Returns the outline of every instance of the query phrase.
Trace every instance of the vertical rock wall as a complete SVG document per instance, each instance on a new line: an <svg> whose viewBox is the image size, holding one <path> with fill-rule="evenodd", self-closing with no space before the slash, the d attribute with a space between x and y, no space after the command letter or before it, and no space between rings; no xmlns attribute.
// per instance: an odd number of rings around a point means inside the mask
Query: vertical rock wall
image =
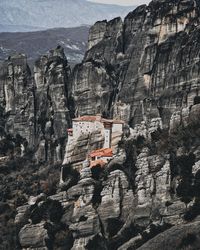
<svg viewBox="0 0 200 250"><path fill-rule="evenodd" d="M34 67L34 71L33 75L27 63L25 55L17 55L9 58L3 65L1 69L1 90L0 99L2 107L5 111L7 117L6 126L6 132L16 136L18 134L28 142L28 147L33 150L36 150L36 157L38 162L53 161L62 161L65 152L63 152L67 136L67 128L71 126L71 122L70 113L68 109L69 103L69 81L70 69L62 47L58 47L54 50L50 51L48 55L39 58Z"/></svg>
<svg viewBox="0 0 200 250"><path fill-rule="evenodd" d="M151 119L157 117L162 118L164 125L168 126L170 117L172 113L184 107L188 107L193 104L194 99L199 93L198 81L199 45L198 41L199 33L199 6L198 1L152 1L148 6L144 5L139 7L127 15L123 23L119 17L111 21L97 22L90 30L88 50L82 63L74 71L75 77L73 81L73 93L77 110L80 115L87 113L94 114L101 112L111 117L116 114L117 107L123 107L120 112L124 112L131 126L135 125L146 119ZM106 72L106 77L102 77L103 72ZM82 99L83 94L87 102ZM103 94L105 98L100 98ZM103 89L99 86L105 86Z"/></svg>

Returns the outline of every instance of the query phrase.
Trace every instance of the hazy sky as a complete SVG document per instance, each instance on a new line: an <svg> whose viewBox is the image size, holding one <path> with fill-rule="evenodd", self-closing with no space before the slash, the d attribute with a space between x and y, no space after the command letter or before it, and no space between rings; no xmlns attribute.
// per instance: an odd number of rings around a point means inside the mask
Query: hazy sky
<svg viewBox="0 0 200 250"><path fill-rule="evenodd" d="M128 5L137 5L146 4L150 2L150 0L89 0L89 1L101 3L112 4Z"/></svg>

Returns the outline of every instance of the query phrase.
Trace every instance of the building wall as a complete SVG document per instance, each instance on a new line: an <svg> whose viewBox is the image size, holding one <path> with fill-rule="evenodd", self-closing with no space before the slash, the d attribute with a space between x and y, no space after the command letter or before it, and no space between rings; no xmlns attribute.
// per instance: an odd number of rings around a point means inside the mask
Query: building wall
<svg viewBox="0 0 200 250"><path fill-rule="evenodd" d="M74 138L78 138L81 134L88 133L90 133L96 130L100 130L101 129L102 131L103 127L103 124L97 121L93 122L89 121L73 121L73 136Z"/></svg>
<svg viewBox="0 0 200 250"><path fill-rule="evenodd" d="M95 122L89 121L73 121L73 138L75 139L79 137L80 135L85 134L91 133L96 130L101 130L104 135L105 139L103 148L113 148L117 147L117 144L120 139L123 132L123 124L112 124L112 128L104 128L104 124L99 121L93 121Z"/></svg>
<svg viewBox="0 0 200 250"><path fill-rule="evenodd" d="M111 129L107 128L105 128L104 131L104 135L105 139L104 144L104 148L110 148L111 146Z"/></svg>
<svg viewBox="0 0 200 250"><path fill-rule="evenodd" d="M90 132L94 131L95 127L95 126L93 122L83 121L73 121L73 136L74 138L78 138L81 134L87 133L91 133Z"/></svg>
<svg viewBox="0 0 200 250"><path fill-rule="evenodd" d="M114 157L110 157L100 156L102 157L97 156L96 155L95 160L99 160L100 159L106 161L107 161L113 158Z"/></svg>
<svg viewBox="0 0 200 250"><path fill-rule="evenodd" d="M98 129L96 130L101 129L101 130L104 129L104 127L103 123L99 122L100 121L95 121L95 129Z"/></svg>
<svg viewBox="0 0 200 250"><path fill-rule="evenodd" d="M112 129L113 134L115 132L122 132L123 128L123 124L113 124Z"/></svg>

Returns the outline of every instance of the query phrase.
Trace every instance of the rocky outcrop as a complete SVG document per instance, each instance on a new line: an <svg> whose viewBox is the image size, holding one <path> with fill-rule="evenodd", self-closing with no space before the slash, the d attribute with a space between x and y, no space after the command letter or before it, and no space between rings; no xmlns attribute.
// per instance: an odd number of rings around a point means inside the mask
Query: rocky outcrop
<svg viewBox="0 0 200 250"><path fill-rule="evenodd" d="M58 162L62 161L64 154L63 150L67 136L67 129L70 125L71 122L69 108L70 105L68 89L69 91L69 79L70 69L62 47L57 47L56 49L51 51L48 55L41 57L36 63L34 69L34 80L29 67L27 63L25 55L18 55L11 57L6 61L1 69L1 101L1 106L5 111L7 119L6 121L5 128L6 132L16 136L18 135L25 139L22 146L26 151L27 146L31 149L36 151L36 157L39 162L51 161Z"/></svg>
<svg viewBox="0 0 200 250"><path fill-rule="evenodd" d="M34 74L36 89L35 93L36 101L36 137L39 144L38 152L37 152L39 160L42 161L48 160L61 162L64 154L63 149L65 145L65 140L67 137L67 128L70 127L71 122L69 109L67 108L70 106L69 99L69 79L70 69L66 58L64 54L64 50L60 47L57 47L57 49L50 51L50 55L41 57L36 63L34 69ZM38 155L43 155L43 160L42 158Z"/></svg>
<svg viewBox="0 0 200 250"><path fill-rule="evenodd" d="M98 213L100 217L102 223L104 227L104 231L108 236L112 236L112 233L109 231L115 228L110 228L115 226L115 222L117 224L124 224L129 214L129 212L132 207L134 199L133 193L131 189L129 188L129 184L127 180L127 178L123 172L119 170L115 171L111 172L107 179L105 183L103 183L103 189L101 193L101 203L99 207L98 208Z"/></svg>
<svg viewBox="0 0 200 250"><path fill-rule="evenodd" d="M83 163L90 152L99 148L102 148L104 143L104 137L101 132L101 130L97 130L90 133L86 133L77 138L69 137L69 139L66 146L64 161L63 160L63 165L71 164L73 167L77 169L81 169Z"/></svg>
<svg viewBox="0 0 200 250"><path fill-rule="evenodd" d="M160 118L154 119L149 123L142 123L137 130L131 129L118 145L119 153L103 168L99 167L89 168L89 162L80 157L83 147L87 151L87 146L96 145L88 142L89 135L84 135L81 140L77 139L76 144L68 144L71 148L68 153L80 146L74 159L82 165L79 169L80 175L76 176L74 170L78 167L69 162L64 166L63 173L64 178L61 187L62 191L58 190L56 194L46 197L42 195L29 199L29 205L18 208L18 214L15 220L22 228L19 235L21 245L24 249L29 248L38 248L31 242L33 241L40 245L46 242L44 246L49 250L52 245L56 250L58 246L57 239L61 238L60 244L68 240L71 249L118 249L144 249L149 247L157 249L164 243L168 247L167 243L168 233L174 238L178 237L176 244L180 245L180 249L184 249L185 245L190 244L194 248L198 243L199 233L195 225L198 224L199 206L199 159L198 149L199 141L197 136L200 132L194 113L198 115L199 105L197 104L190 108L187 119L181 119L178 131L174 126L172 130L167 131L163 128ZM41 233L39 238L33 239L29 237L31 232L37 237L34 229L42 223L46 223L50 226L44 228L45 234ZM187 233L186 227L190 228L192 233ZM71 152L68 159L73 159ZM194 243L189 242L192 236ZM74 177L77 182L71 182ZM140 129L145 125L145 130ZM175 233L180 229L180 234ZM141 134L142 130L145 134Z"/></svg>
<svg viewBox="0 0 200 250"><path fill-rule="evenodd" d="M36 188L32 193L33 186L27 187L33 197L20 200L15 221L19 229L19 248L24 249L89 249L169 249L172 245L178 249L196 249L199 244L200 178L200 127L199 68L199 1L161 1L153 0L148 6L144 5L129 13L124 22L119 18L109 21L98 22L90 30L88 50L81 64L76 65L71 75L63 50L59 47L47 56L43 56L35 63L33 89L26 88L30 76L27 72L27 68L14 67L14 73L9 73L15 78L10 83L8 71L4 71L3 83L0 87L0 96L3 108L1 122L9 132L15 134L18 130L8 126L11 117L18 117L14 107L20 108L14 94L15 81L20 84L22 80L27 83L23 89L19 85L20 93L33 93L33 124L27 128L33 128L35 156L39 164L34 173L32 166L33 181L42 175L42 181L35 184ZM114 133L111 146L115 149L114 158L103 167L97 166L90 168L86 156L91 150L103 147L104 138L100 130L68 138L66 129L71 126L71 116L100 114L104 117L116 118L125 120L124 134ZM54 165L41 165L47 162L58 162L62 160L66 141L67 141L59 188L53 180L43 181ZM0 177L4 187L1 193L4 209L6 198L10 193L5 187L4 183L10 181L4 177L11 173L6 164L0 167ZM31 119L26 114L31 114L32 106L28 105L24 118L25 125ZM16 138L8 138L3 133L4 144L9 141L13 145ZM25 138L30 147L31 143L25 129L20 135ZM19 137L18 148L24 143ZM8 157L2 148L1 156ZM10 62L3 68L8 70ZM16 194L13 187L12 196ZM45 196L37 194L45 192ZM21 127L23 123L16 122ZM9 208L13 204L9 201Z"/></svg>
<svg viewBox="0 0 200 250"><path fill-rule="evenodd" d="M179 226L181 225L172 228L163 233L151 240L146 244L145 244L141 247L137 249L142 250L149 250L154 249L156 250L162 248L166 250L170 250L173 245L176 249L183 249L187 248L194 249L198 249L200 243L199 238L199 222L195 222L190 224Z"/></svg>
<svg viewBox="0 0 200 250"><path fill-rule="evenodd" d="M45 223L39 223L41 224L33 225L27 225L22 228L19 234L19 238L22 249L30 249L30 247L33 249L48 249L46 243L48 242L49 238L49 236L46 228L45 227Z"/></svg>
<svg viewBox="0 0 200 250"><path fill-rule="evenodd" d="M8 116L6 124L6 132L15 135L19 134L24 137L28 142L30 146L34 146L34 129L35 131L34 122L34 96L33 91L34 85L31 76L31 72L29 67L27 63L26 56L22 54L16 56L10 57L3 65L1 69L1 100L0 100L2 108L4 108Z"/></svg>
<svg viewBox="0 0 200 250"><path fill-rule="evenodd" d="M199 9L198 1L176 1L172 2L164 1L153 1L147 6L144 5L139 7L127 16L123 22L119 17L109 22L104 21L98 22L91 28L89 38L89 47L82 64L78 65L74 70L73 87L73 93L78 115L82 115L86 113L95 114L100 112L110 116L114 115L124 117L125 115L127 120L133 126L144 120L160 117L164 125L168 127L170 117L174 112L179 111L181 107L186 108L193 104L195 98L198 94L198 66L199 57L198 53L199 49L198 39Z"/></svg>
<svg viewBox="0 0 200 250"><path fill-rule="evenodd" d="M68 190L68 194L71 198L76 196L78 193L79 197L76 201L75 199L73 214L71 219L72 223L69 228L72 230L75 240L74 245L72 249L77 249L81 248L84 249L88 243L90 239L97 235L101 233L101 228L99 218L93 206L93 197L95 194L95 182L92 178L92 174L90 169L87 167L81 170L80 179L79 183L75 186Z"/></svg>

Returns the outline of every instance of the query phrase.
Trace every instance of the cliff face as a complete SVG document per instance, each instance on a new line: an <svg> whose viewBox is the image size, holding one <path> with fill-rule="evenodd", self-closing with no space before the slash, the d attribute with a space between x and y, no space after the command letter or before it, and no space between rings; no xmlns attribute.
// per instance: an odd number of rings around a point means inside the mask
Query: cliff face
<svg viewBox="0 0 200 250"><path fill-rule="evenodd" d="M50 51L50 55L47 57L45 56L40 58L36 63L34 69L34 74L36 89L35 93L36 99L36 137L39 143L38 155L44 157L43 150L45 151L46 156L47 157L42 160L46 161L50 160L54 162L57 161L62 161L63 155L63 149L67 135L67 129L70 125L71 122L69 109L70 103L68 91L69 91L69 80L70 70L62 48L58 47L56 50ZM43 148L43 144L45 144L45 150Z"/></svg>
<svg viewBox="0 0 200 250"><path fill-rule="evenodd" d="M4 64L2 68L1 81L1 105L5 108L5 112L9 114L8 120L6 124L6 130L10 133L17 134L17 133L21 134L23 132L30 144L33 144L32 138L34 133L34 128L32 120L34 111L33 98L34 100L33 92L31 91L32 87L31 73L26 61L26 57L24 55L21 55L11 58L6 62Z"/></svg>
<svg viewBox="0 0 200 250"><path fill-rule="evenodd" d="M167 126L170 117L175 110L192 105L194 98L198 93L198 69L199 53L198 42L199 30L198 26L199 20L199 5L198 1L152 1L149 6L144 5L139 7L127 16L123 22L119 17L109 22L97 22L90 30L88 50L81 65L77 66L74 72L73 91L78 113L81 115L87 113L105 112L108 116L116 115L126 116L127 121L133 126L146 119L148 120L154 117L161 117ZM115 111L118 106L118 113ZM84 96L87 101L84 101Z"/></svg>
<svg viewBox="0 0 200 250"><path fill-rule="evenodd" d="M16 146L21 147L22 158L27 156L26 147L33 147L39 168L31 168L34 180L52 172L50 163L61 162L67 136L66 129L70 127L72 116L101 114L106 117L123 119L127 124L119 143L116 137L116 156L103 167L90 168L85 158L88 152L103 145L104 140L103 135L97 130L92 133L84 134L72 141L68 140L61 172L60 186L56 189L53 181L53 190L44 188L26 193L22 184L26 199L20 202L15 219L19 249L93 249L147 249L158 250L162 248L171 250L172 246L176 249L198 249L200 242L199 226L200 204L199 182L200 176L200 139L199 54L199 14L200 7L198 1L161 1L153 0L149 6L140 6L126 17L124 23L119 17L111 21L97 22L90 30L88 50L82 63L76 66L71 74L63 50L59 47L47 56L43 56L36 62L34 70L34 81L31 77L23 55L20 64L12 58L5 64L0 89L2 119L0 120L2 129L1 143L6 141L14 143L14 153ZM0 158L4 165L0 167L0 177L3 181L4 188L9 180L7 176L9 160ZM4 191L2 201L10 206L12 197ZM22 114L17 111L22 108L21 103L25 103ZM9 133L13 134L17 139L8 138ZM35 196L28 199L28 195ZM18 132L24 140L20 139ZM4 152L7 158L8 153Z"/></svg>
<svg viewBox="0 0 200 250"><path fill-rule="evenodd" d="M1 105L6 115L5 131L15 136L20 135L26 142L22 146L25 150L30 149L36 151L36 157L39 162L52 161L62 161L63 155L63 150L67 136L66 130L70 125L71 121L68 107L70 106L70 102L68 96L69 80L70 70L62 48L59 47L52 51L47 56L43 56L35 63L34 72L32 75L26 59L25 55L17 55L8 59L1 68Z"/></svg>
<svg viewBox="0 0 200 250"><path fill-rule="evenodd" d="M58 47L54 50L50 51L48 55L41 56L35 64L34 71L32 74L27 62L25 55L18 55L8 58L1 67L0 90L0 175L1 183L0 188L1 192L0 203L0 226L2 234L0 240L2 242L2 249L18 249L18 232L20 227L16 229L14 221L24 224L28 220L27 216L30 215L28 203L17 210L17 207L26 203L31 195L35 196L44 192L49 195L55 193L59 181L60 165L64 156L65 145L67 138L67 128L71 126L71 122L70 113L68 108L72 105L68 94L69 85L70 69L62 48ZM40 240L48 236L45 229L43 228L44 224L40 222L39 226L35 226L33 233L31 226L28 229L32 236L32 241L36 241L34 246L42 246ZM40 238L36 239L38 231L43 229ZM26 242L26 232L23 231L24 242ZM14 220L16 209L19 215Z"/></svg>

